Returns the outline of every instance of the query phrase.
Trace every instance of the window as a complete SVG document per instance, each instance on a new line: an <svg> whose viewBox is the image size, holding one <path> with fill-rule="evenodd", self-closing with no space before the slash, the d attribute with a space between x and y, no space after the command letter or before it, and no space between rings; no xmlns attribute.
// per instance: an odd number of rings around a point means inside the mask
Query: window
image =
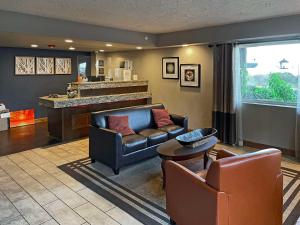
<svg viewBox="0 0 300 225"><path fill-rule="evenodd" d="M249 102L265 104L282 105L296 105L298 86L298 81L300 65L300 43L287 43L273 44L275 43L267 45L246 45L238 47L240 64L240 74L242 101L245 102Z"/></svg>
<svg viewBox="0 0 300 225"><path fill-rule="evenodd" d="M86 71L87 63L85 62L81 63L79 65L79 74L82 76L86 77Z"/></svg>

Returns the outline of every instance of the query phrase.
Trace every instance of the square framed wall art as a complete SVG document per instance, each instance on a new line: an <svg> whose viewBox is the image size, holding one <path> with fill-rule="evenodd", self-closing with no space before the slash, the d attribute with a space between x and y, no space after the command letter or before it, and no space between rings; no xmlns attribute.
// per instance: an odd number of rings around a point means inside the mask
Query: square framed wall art
<svg viewBox="0 0 300 225"><path fill-rule="evenodd" d="M98 60L98 67L104 67L104 61L105 60L102 59Z"/></svg>
<svg viewBox="0 0 300 225"><path fill-rule="evenodd" d="M54 58L52 57L36 57L36 73L39 75L53 75L54 73Z"/></svg>
<svg viewBox="0 0 300 225"><path fill-rule="evenodd" d="M180 86L183 87L194 87L198 88L200 87L201 73L201 65L199 64L181 64L180 67Z"/></svg>
<svg viewBox="0 0 300 225"><path fill-rule="evenodd" d="M162 60L162 78L165 79L179 79L179 57L163 57Z"/></svg>
<svg viewBox="0 0 300 225"><path fill-rule="evenodd" d="M71 75L71 69L72 67L71 62L71 58L55 58L55 74L60 75Z"/></svg>
<svg viewBox="0 0 300 225"><path fill-rule="evenodd" d="M35 75L35 57L25 56L15 56L15 75Z"/></svg>

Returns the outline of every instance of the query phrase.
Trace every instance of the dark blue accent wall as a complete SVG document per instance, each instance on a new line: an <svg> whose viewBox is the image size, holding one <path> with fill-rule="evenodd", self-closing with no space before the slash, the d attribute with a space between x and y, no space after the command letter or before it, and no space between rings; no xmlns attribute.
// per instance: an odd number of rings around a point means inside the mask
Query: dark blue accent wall
<svg viewBox="0 0 300 225"><path fill-rule="evenodd" d="M77 56L82 55L90 56L90 53L86 52L76 52L68 51L50 50L15 48L0 48L0 102L2 102L12 111L33 108L35 109L35 114L36 118L45 117L47 116L46 110L38 104L38 97L42 96L46 96L52 93L62 94L66 94L67 87L67 83L76 81L78 72L77 65ZM22 76L15 76L15 56L33 56L56 57L68 57L72 58L72 75L44 75Z"/></svg>

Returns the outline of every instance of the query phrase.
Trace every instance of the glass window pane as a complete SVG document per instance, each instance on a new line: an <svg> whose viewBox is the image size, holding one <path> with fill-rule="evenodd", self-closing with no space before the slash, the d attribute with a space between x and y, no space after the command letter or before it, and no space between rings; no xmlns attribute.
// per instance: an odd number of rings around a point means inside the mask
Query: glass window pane
<svg viewBox="0 0 300 225"><path fill-rule="evenodd" d="M250 47L240 48L240 63L241 67L240 71L241 79L241 88L243 101L261 103L284 105L296 105L300 60L299 54L300 52L300 44L280 44L278 45L269 45Z"/></svg>

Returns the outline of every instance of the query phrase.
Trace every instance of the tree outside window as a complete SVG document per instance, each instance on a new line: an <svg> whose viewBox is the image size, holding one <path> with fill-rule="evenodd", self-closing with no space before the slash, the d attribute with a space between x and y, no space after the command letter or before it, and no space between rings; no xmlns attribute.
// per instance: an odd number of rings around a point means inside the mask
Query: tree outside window
<svg viewBox="0 0 300 225"><path fill-rule="evenodd" d="M298 88L299 66L299 59L298 55L300 51L300 44L286 44L284 45L274 45L245 48L240 48L241 82L241 89L243 101L261 103L265 103L281 105L296 105Z"/></svg>

